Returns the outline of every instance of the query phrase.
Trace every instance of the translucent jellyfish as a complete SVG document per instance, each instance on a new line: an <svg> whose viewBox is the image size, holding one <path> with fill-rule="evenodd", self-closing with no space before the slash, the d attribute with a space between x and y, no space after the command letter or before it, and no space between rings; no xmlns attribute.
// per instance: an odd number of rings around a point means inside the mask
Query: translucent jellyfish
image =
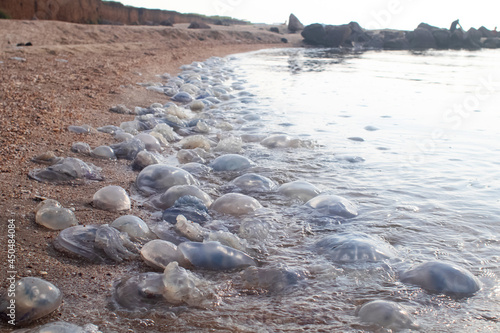
<svg viewBox="0 0 500 333"><path fill-rule="evenodd" d="M161 152L162 150L161 146L158 140L153 136L149 134L145 133L140 133L135 136L135 138L141 140L145 145L145 149L149 151L152 151Z"/></svg>
<svg viewBox="0 0 500 333"><path fill-rule="evenodd" d="M76 218L74 213L69 209L46 204L42 208L37 210L35 217L35 221L39 224L53 230L61 230L69 227L78 225L78 221Z"/></svg>
<svg viewBox="0 0 500 333"><path fill-rule="evenodd" d="M274 190L277 186L275 182L268 178L254 173L249 173L238 177L231 182L234 185L246 192L268 192Z"/></svg>
<svg viewBox="0 0 500 333"><path fill-rule="evenodd" d="M213 158L214 156L203 149L201 148L195 148L193 149L183 149L178 151L177 156L179 163L183 164L193 162L204 163L209 159Z"/></svg>
<svg viewBox="0 0 500 333"><path fill-rule="evenodd" d="M137 120L123 122L120 124L120 128L124 131L134 135L140 132L148 129L148 128L145 123L142 122L136 119Z"/></svg>
<svg viewBox="0 0 500 333"><path fill-rule="evenodd" d="M429 291L460 296L466 296L471 295L480 290L480 283L478 279L467 270L456 265L437 261L431 261L416 266L404 272L399 276L402 282L416 285Z"/></svg>
<svg viewBox="0 0 500 333"><path fill-rule="evenodd" d="M305 181L298 180L292 182L286 183L280 186L278 192L288 197L295 198L305 202L307 202L322 192L315 186L310 183Z"/></svg>
<svg viewBox="0 0 500 333"><path fill-rule="evenodd" d="M46 152L36 156L32 159L33 162L42 164L51 165L59 163L63 161L63 158L61 157L56 156L54 152L50 151Z"/></svg>
<svg viewBox="0 0 500 333"><path fill-rule="evenodd" d="M89 125L75 126L77 125L70 125L72 126L68 126L68 131L79 134L86 134L90 133L95 130Z"/></svg>
<svg viewBox="0 0 500 333"><path fill-rule="evenodd" d="M29 177L41 182L61 183L65 183L77 181L82 181L86 179L91 180L101 180L103 179L100 173L100 169L91 164L88 164L79 159L67 157L60 162L50 166L45 169L36 169L29 172Z"/></svg>
<svg viewBox="0 0 500 333"><path fill-rule="evenodd" d="M296 269L292 269L283 266L277 267L267 267L259 268L252 266L247 268L241 273L241 277L244 282L244 288L264 289L271 292L282 292L296 285L301 281L305 279L307 275L306 271Z"/></svg>
<svg viewBox="0 0 500 333"><path fill-rule="evenodd" d="M250 239L258 241L262 241L268 237L270 227L271 227L269 223L264 221L251 219L245 219L240 223L239 232L239 236L245 239Z"/></svg>
<svg viewBox="0 0 500 333"><path fill-rule="evenodd" d="M235 154L227 154L218 157L211 163L211 167L216 171L239 171L247 169L255 165L252 161L245 157L241 155Z"/></svg>
<svg viewBox="0 0 500 333"><path fill-rule="evenodd" d="M177 246L171 242L164 240L157 239L150 241L143 246L140 252L141 256L145 263L154 268L163 269L171 262L175 261L181 263L182 266L186 261L182 254L177 250Z"/></svg>
<svg viewBox="0 0 500 333"><path fill-rule="evenodd" d="M316 247L319 253L324 255L329 259L336 262L374 262L394 257L396 252L394 248L380 239L375 238L363 233L341 233L339 234L327 236L316 243Z"/></svg>
<svg viewBox="0 0 500 333"><path fill-rule="evenodd" d="M245 240L240 238L236 235L229 232L223 231L216 231L214 232L209 232L205 237L206 241L216 241L224 245L243 252L247 252L248 248L248 242Z"/></svg>
<svg viewBox="0 0 500 333"><path fill-rule="evenodd" d="M205 151L209 151L211 147L210 140L205 137L206 136L200 135L194 135L183 138L179 143L182 149L190 149L201 148L205 150Z"/></svg>
<svg viewBox="0 0 500 333"><path fill-rule="evenodd" d="M190 240L199 242L203 241L205 237L209 234L209 231L197 223L195 222L189 221L182 215L178 215L177 220L177 224L176 222L175 228L180 234Z"/></svg>
<svg viewBox="0 0 500 333"><path fill-rule="evenodd" d="M114 139L117 141L122 142L130 140L134 138L135 137L131 134L124 131L120 129L120 130L115 133L114 135Z"/></svg>
<svg viewBox="0 0 500 333"><path fill-rule="evenodd" d="M127 278L121 280L116 286L114 290L113 297L114 301L121 307L132 310L137 309L147 309L155 306L164 301L162 293L164 286L162 273L154 273L150 272L140 274Z"/></svg>
<svg viewBox="0 0 500 333"><path fill-rule="evenodd" d="M149 152L150 151L143 150L138 153L134 160L132 164L132 168L135 170L139 170L139 171L150 165L159 164L160 160L158 156L153 153Z"/></svg>
<svg viewBox="0 0 500 333"><path fill-rule="evenodd" d="M92 149L91 155L94 157L105 159L116 159L116 156L112 148L108 146L104 145L97 147L93 150Z"/></svg>
<svg viewBox="0 0 500 333"><path fill-rule="evenodd" d="M273 135L268 137L261 141L261 145L262 145L268 148L296 148L301 147L301 140L297 138L291 138L290 136L286 135L282 134L284 135Z"/></svg>
<svg viewBox="0 0 500 333"><path fill-rule="evenodd" d="M171 262L166 267L163 274L163 281L164 287L162 293L166 301L175 305L186 304L198 307L203 307L206 303L208 299L214 297L213 291L208 282L198 277L193 273L184 269L176 262Z"/></svg>
<svg viewBox="0 0 500 333"><path fill-rule="evenodd" d="M210 173L212 169L209 167L200 163L194 162L190 162L192 163L188 163L181 166L182 169L192 174L192 175L199 176L206 175Z"/></svg>
<svg viewBox="0 0 500 333"><path fill-rule="evenodd" d="M104 125L106 126L99 127L98 126L97 131L104 133L111 134L113 135L118 132L121 131L123 132L121 128L117 126L113 125Z"/></svg>
<svg viewBox="0 0 500 333"><path fill-rule="evenodd" d="M86 155L90 155L91 151L90 145L84 142L77 142L72 144L71 151L75 153Z"/></svg>
<svg viewBox="0 0 500 333"><path fill-rule="evenodd" d="M12 287L15 291L15 298L7 297L7 293L0 301L0 315L14 321L18 325L23 325L48 315L59 307L62 301L62 293L55 285L45 280L34 277L26 277L16 281L8 281L13 285ZM15 300L14 306L11 300Z"/></svg>
<svg viewBox="0 0 500 333"><path fill-rule="evenodd" d="M322 214L330 216L337 216L346 218L350 218L358 216L357 207L353 203L346 199L340 196L324 194L325 195L319 195L310 200L305 205L313 208Z"/></svg>
<svg viewBox="0 0 500 333"><path fill-rule="evenodd" d="M237 216L250 213L262 207L262 205L255 199L246 195L241 194L237 193L229 193L220 197L214 201L210 208L210 209L220 213L233 215Z"/></svg>
<svg viewBox="0 0 500 333"><path fill-rule="evenodd" d="M397 331L407 329L418 330L420 326L413 322L413 320L405 309L397 303L390 301L380 300L376 300L364 304L357 310L357 314L363 322L377 325L384 328Z"/></svg>
<svg viewBox="0 0 500 333"><path fill-rule="evenodd" d="M134 138L129 140L115 144L110 146L113 150L117 158L123 159L132 160L136 157L139 152L145 149L145 144L139 139Z"/></svg>
<svg viewBox="0 0 500 333"><path fill-rule="evenodd" d="M205 108L205 104L201 101L200 100L196 100L192 102L191 102L189 106L191 110L197 112L201 111Z"/></svg>
<svg viewBox="0 0 500 333"><path fill-rule="evenodd" d="M231 153L235 153L233 154L239 153L243 150L242 147L242 143L243 145L242 139L238 137L228 137L220 140L217 145L214 149L214 151L220 152Z"/></svg>
<svg viewBox="0 0 500 333"><path fill-rule="evenodd" d="M175 141L178 139L178 135L174 132L173 128L168 125L164 123L162 123L155 126L152 131L160 134L168 141L170 142Z"/></svg>
<svg viewBox="0 0 500 333"><path fill-rule="evenodd" d="M145 194L150 195L156 193L160 193L165 191L171 187L177 185L197 185L197 182L190 173L182 169L162 164L157 164L155 165L151 165L143 169L139 174L136 180L136 185L139 190Z"/></svg>
<svg viewBox="0 0 500 333"><path fill-rule="evenodd" d="M243 252L220 244L220 242L210 241L205 243L193 242L185 242L178 245L178 249L189 262L192 265L197 268L201 268L211 270L228 270L241 269L250 266L255 266L256 262L249 256Z"/></svg>
<svg viewBox="0 0 500 333"><path fill-rule="evenodd" d="M130 198L124 189L119 186L111 185L100 189L94 194L93 199L93 204L96 208L109 211L117 211L130 210L131 206Z"/></svg>
<svg viewBox="0 0 500 333"><path fill-rule="evenodd" d="M176 94L172 97L172 99L173 101L186 104L192 102L193 100L193 98L189 93L185 92L180 92Z"/></svg>
<svg viewBox="0 0 500 333"><path fill-rule="evenodd" d="M39 210L44 209L50 207L62 207L62 205L57 201L53 199L46 199L42 201L41 201L34 210L35 214L38 213Z"/></svg>
<svg viewBox="0 0 500 333"><path fill-rule="evenodd" d="M61 231L54 242L54 247L59 251L83 257L97 263L105 263L110 259L118 262L135 257L135 255L132 251L136 251L135 245L131 243L126 233L121 233L116 229L112 228L107 225L99 226L90 226L78 226L67 228Z"/></svg>
<svg viewBox="0 0 500 333"><path fill-rule="evenodd" d="M160 209L165 209L173 206L177 200L182 197L187 195L196 197L202 200L203 204L208 207L212 204L212 200L209 195L197 187L193 185L176 185L171 187L164 193L157 197L152 200L154 206Z"/></svg>
<svg viewBox="0 0 500 333"><path fill-rule="evenodd" d="M119 217L112 222L110 226L122 232L127 233L130 238L134 240L141 240L152 239L156 238L146 223L140 218L136 216L132 215L125 215Z"/></svg>
<svg viewBox="0 0 500 333"><path fill-rule="evenodd" d="M183 196L176 201L173 206L167 209L163 212L162 219L167 222L174 224L178 223L177 222L177 216L181 215L185 216L188 220L195 222L199 224L203 224L211 219L208 213L208 209L201 199L193 196Z"/></svg>
<svg viewBox="0 0 500 333"><path fill-rule="evenodd" d="M62 321L56 321L58 322L49 323L35 328L29 329L24 329L13 331L19 333L102 333L96 325L91 324L87 324L82 327L74 324Z"/></svg>

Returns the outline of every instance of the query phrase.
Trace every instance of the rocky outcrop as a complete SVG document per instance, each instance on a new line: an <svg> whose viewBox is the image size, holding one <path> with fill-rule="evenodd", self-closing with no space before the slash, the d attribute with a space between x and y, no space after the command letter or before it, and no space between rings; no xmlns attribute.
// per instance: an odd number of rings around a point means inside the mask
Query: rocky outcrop
<svg viewBox="0 0 500 333"><path fill-rule="evenodd" d="M195 21L204 21L205 23L212 24L221 19L188 14L181 14L175 11L155 10L125 6L122 3L97 0L2 0L0 3L0 10L13 19L31 19L35 18L43 20L56 20L77 23L141 25L153 25L183 23L189 23ZM247 22L229 19L221 21L225 24L243 24Z"/></svg>
<svg viewBox="0 0 500 333"><path fill-rule="evenodd" d="M289 18L288 25L288 31L292 33L294 33L300 31L304 29L304 26L294 14L292 13Z"/></svg>
<svg viewBox="0 0 500 333"><path fill-rule="evenodd" d="M461 27L452 31L447 29L435 27L425 23L421 23L415 30L411 31L385 30L373 30L375 31L364 30L357 22L350 22L349 24L343 25L332 25L314 24L306 26L302 32L304 39L304 43L329 47L340 47L347 48L352 47L368 49L409 50L444 49L462 49L475 50L483 47L492 48L496 48L500 47L500 33L497 37L497 31L491 31L482 26L480 29L471 28L466 33Z"/></svg>

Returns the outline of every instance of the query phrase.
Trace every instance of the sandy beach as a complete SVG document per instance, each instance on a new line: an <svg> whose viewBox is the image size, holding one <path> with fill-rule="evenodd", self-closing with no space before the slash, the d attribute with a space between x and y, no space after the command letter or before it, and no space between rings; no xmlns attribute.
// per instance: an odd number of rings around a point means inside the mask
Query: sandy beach
<svg viewBox="0 0 500 333"><path fill-rule="evenodd" d="M3 160L0 164L0 206L2 226L0 241L4 248L1 252L0 261L7 264L6 251L7 220L14 219L16 227L16 250L15 269L18 278L30 276L43 278L57 285L63 293L63 304L56 312L28 326L30 327L62 319L77 324L94 323L106 331L107 306L113 281L130 271L143 272L150 270L140 261L119 265L96 265L61 254L53 248L52 242L58 234L36 224L33 212L41 197L56 199L65 207L73 208L80 224L100 224L109 223L122 214L93 209L90 204L94 193L100 188L113 184L128 189L136 176L126 160L108 161L87 157L86 161L101 167L105 180L78 186L45 184L27 178L31 169L45 167L31 162L32 157L51 150L61 157L79 157L70 151L71 144L78 141L88 142L93 147L113 142L110 136L104 133L76 134L68 131L67 126L88 124L94 128L105 125L117 125L134 117L109 112L109 108L121 103L132 109L136 106L148 106L153 102L165 103L170 100L167 96L147 90L136 83L143 82L158 82L162 73L177 74L180 65L204 60L212 56L222 56L265 48L300 46L301 42L300 34L286 35L269 32L268 27L256 25L238 26L217 26L204 30L187 29L187 24L179 24L174 27L85 25L51 21L32 21L0 20L0 149ZM144 217L134 202L129 213ZM0 331L8 332L13 328L2 321ZM0 281L6 281L7 270L3 269L0 274ZM34 45L19 47L15 45L29 42ZM290 42L283 44L281 38L285 38Z"/></svg>

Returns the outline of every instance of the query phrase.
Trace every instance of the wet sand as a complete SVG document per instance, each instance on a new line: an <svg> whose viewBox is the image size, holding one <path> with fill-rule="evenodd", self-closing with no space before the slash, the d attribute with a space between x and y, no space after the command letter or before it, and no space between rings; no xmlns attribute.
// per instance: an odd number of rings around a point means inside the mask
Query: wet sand
<svg viewBox="0 0 500 333"><path fill-rule="evenodd" d="M212 56L222 56L265 48L301 46L301 35L284 35L268 32L268 26L214 26L208 30L192 30L181 24L171 27L83 25L50 21L26 21L0 20L0 147L0 152L3 159L0 165L0 236L2 269L0 275L2 292L7 284L7 227L9 218L15 221L16 259L14 263L18 278L30 276L44 278L59 287L63 294L63 303L56 312L28 326L30 327L58 320L64 320L80 325L94 322L106 333L106 318L113 318L107 307L113 281L129 272L145 272L150 270L140 261L118 265L95 265L83 260L71 258L55 250L51 243L59 233L36 225L33 212L41 196L58 200L64 207L73 208L80 224L108 224L124 213L111 213L95 209L90 205L94 192L107 185L118 185L128 190L136 175L125 160L109 161L88 157L82 159L101 167L105 180L84 185L54 185L37 182L27 177L29 170L45 167L31 162L31 158L46 151L53 151L61 157L81 157L69 151L72 143L79 141L88 142L92 148L113 142L112 137L105 133L77 134L68 131L67 126L88 124L94 128L106 125L118 125L135 117L108 112L109 108L121 103L132 109L136 106L146 107L155 102L164 103L170 100L167 96L147 90L136 83L162 81L156 75L164 73L176 74L180 65L204 60ZM130 213L146 219L145 213L133 202ZM2 321L0 332L9 332L13 328ZM18 43L32 42L33 46L17 47ZM280 38L287 38L290 43L284 44Z"/></svg>

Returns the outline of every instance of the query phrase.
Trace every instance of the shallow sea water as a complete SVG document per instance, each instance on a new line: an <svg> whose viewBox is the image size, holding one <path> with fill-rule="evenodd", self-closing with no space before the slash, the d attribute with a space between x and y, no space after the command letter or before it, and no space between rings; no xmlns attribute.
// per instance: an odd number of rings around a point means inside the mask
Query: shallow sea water
<svg viewBox="0 0 500 333"><path fill-rule="evenodd" d="M405 307L425 332L500 332L500 158L500 71L498 51L457 51L341 53L330 49L276 49L231 56L227 65L232 71L232 82L251 94L238 102L226 102L220 107L225 117L235 119L234 135L255 134L259 135L286 134L315 142L315 148L269 149L257 143L245 143L243 154L258 165L251 170L280 184L296 180L306 180L322 190L347 198L359 207L359 216L346 220L312 214L301 202L287 199L275 193L250 193L265 207L254 216L237 218L220 217L222 223L233 232L245 218L265 221L270 227L268 237L262 240L258 257L263 267L281 264L293 269L304 270L307 277L297 285L279 293L244 289L239 272L203 273L203 277L217 282L221 299L218 305L208 309L182 308L172 312L153 311L143 315L118 313L119 321L110 324L109 328L125 323L139 331L326 332L369 332L378 328L361 322L355 315L356 308L370 300L383 299L397 302ZM481 281L482 289L471 297L459 298L430 293L399 281L398 273L415 264L436 259L454 263L466 268ZM314 249L314 243L325 236L341 232L362 232L384 239L397 250L396 258L377 263L341 264L330 261ZM201 188L210 192L243 173L216 173L201 179Z"/></svg>

